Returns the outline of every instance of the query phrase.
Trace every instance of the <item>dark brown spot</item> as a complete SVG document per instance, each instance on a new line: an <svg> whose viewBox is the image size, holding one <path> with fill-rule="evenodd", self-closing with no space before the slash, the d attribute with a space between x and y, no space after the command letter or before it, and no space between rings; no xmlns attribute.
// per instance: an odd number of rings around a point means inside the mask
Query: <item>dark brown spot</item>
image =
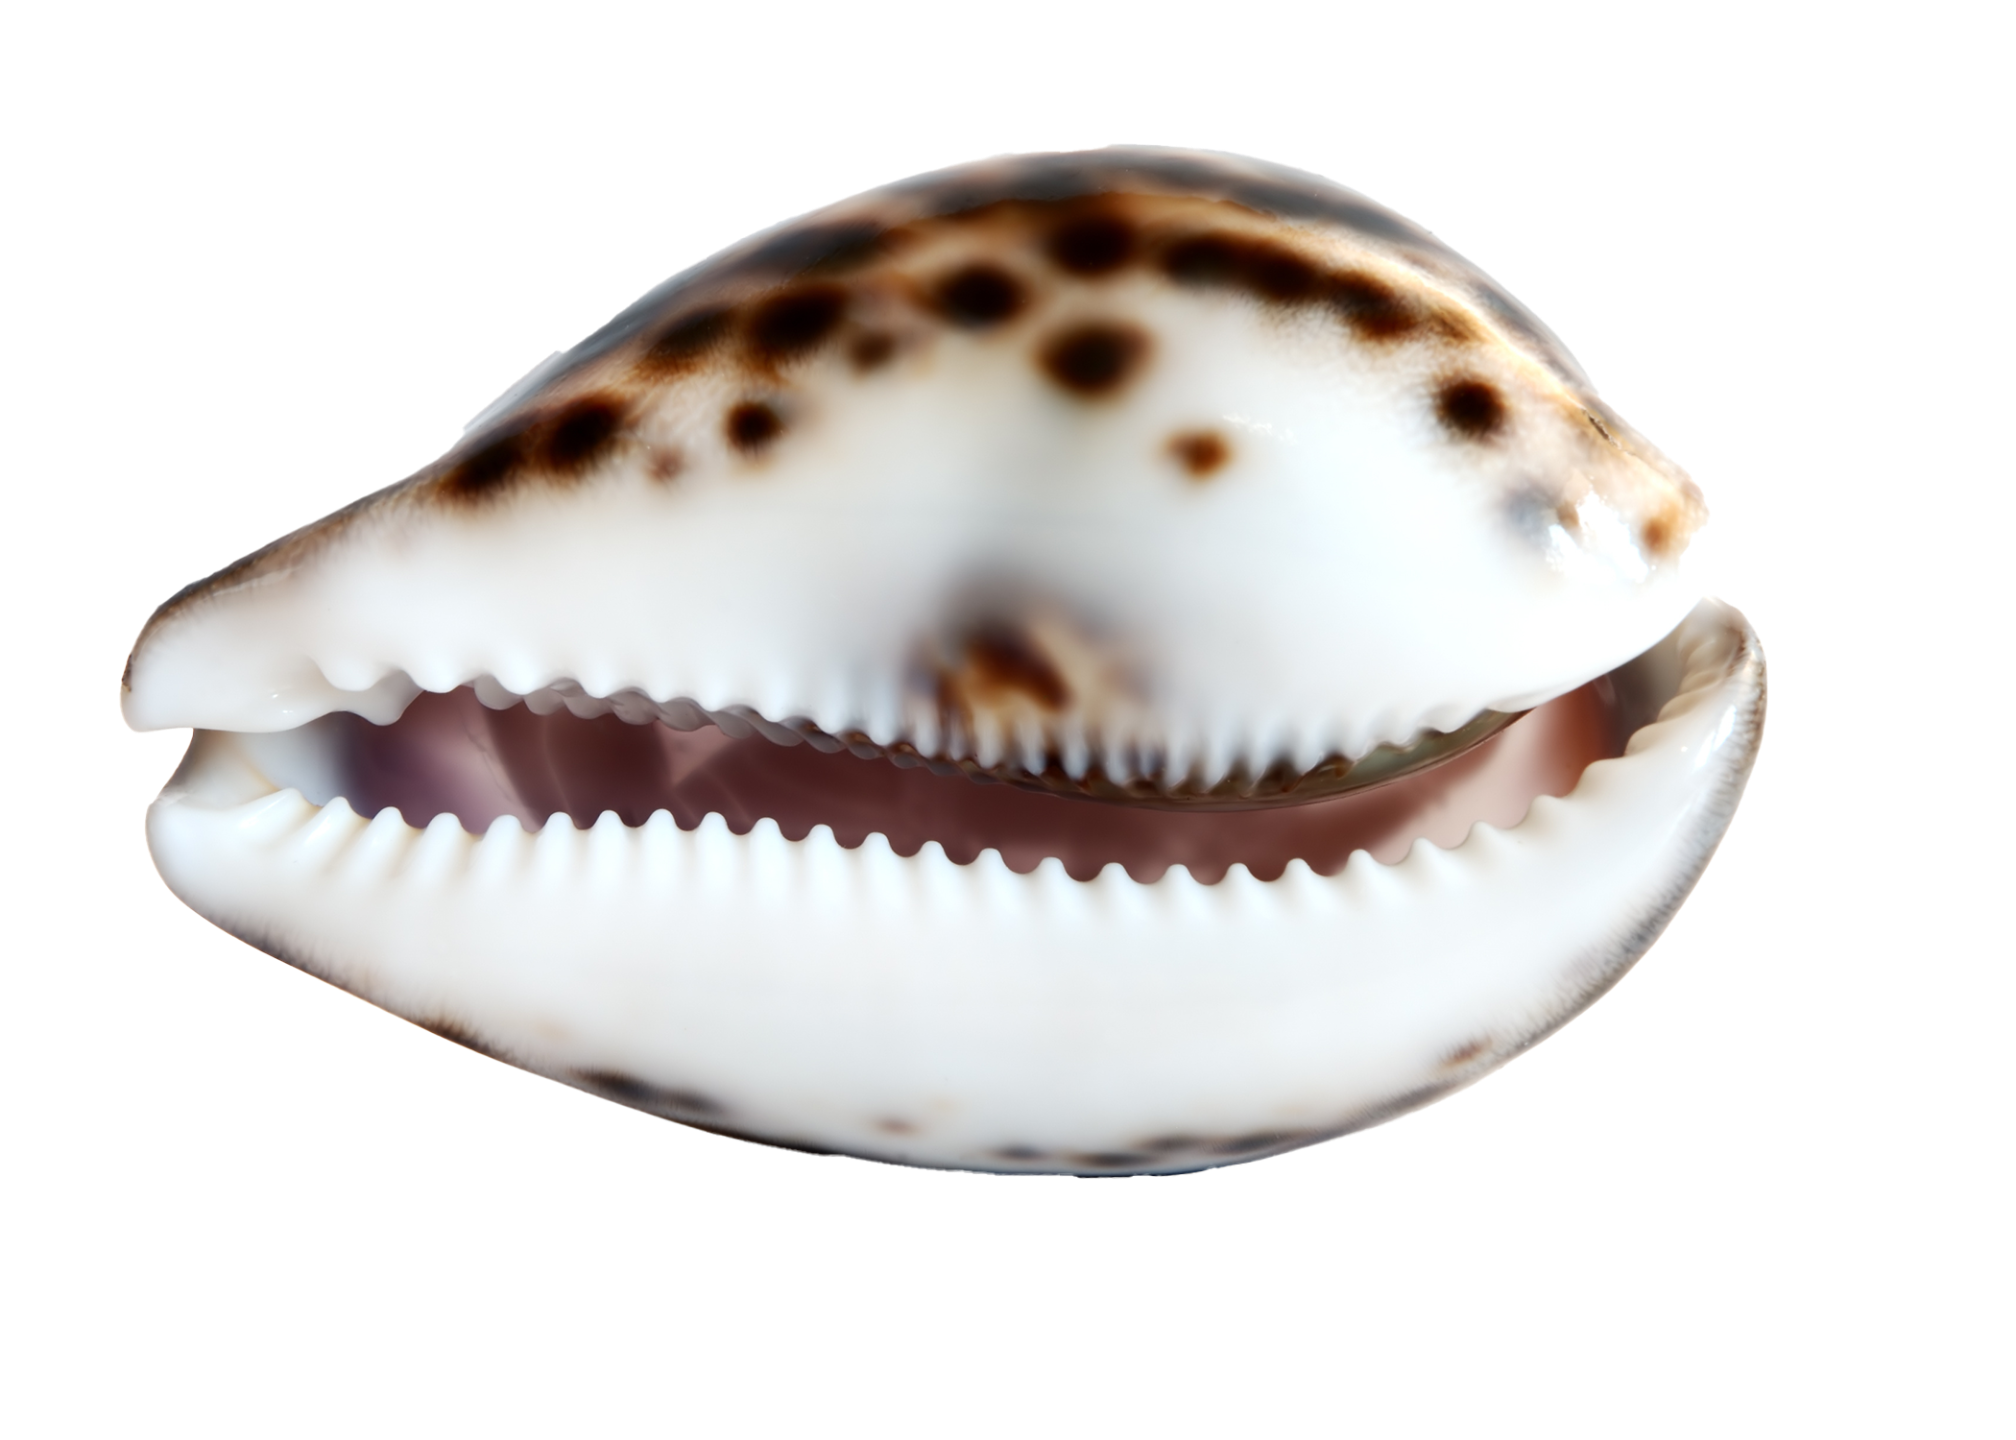
<svg viewBox="0 0 2016 1440"><path fill-rule="evenodd" d="M1179 283L1199 287L1216 286L1242 288L1266 300L1294 304L1314 297L1322 284L1317 267L1286 247L1269 241L1251 240L1220 233L1209 233L1177 241L1163 253L1164 272Z"/></svg>
<svg viewBox="0 0 2016 1440"><path fill-rule="evenodd" d="M1444 1057L1441 1063L1443 1067L1452 1069L1464 1066L1485 1053L1490 1047L1489 1037L1479 1037L1457 1047Z"/></svg>
<svg viewBox="0 0 2016 1440"><path fill-rule="evenodd" d="M1039 1162L1049 1158L1049 1152L1036 1147L1024 1145L1010 1145L998 1148L991 1152L998 1159L1020 1163Z"/></svg>
<svg viewBox="0 0 2016 1440"><path fill-rule="evenodd" d="M685 469L685 457L677 447L662 446L651 449L650 472L654 480L663 483L668 483L676 479Z"/></svg>
<svg viewBox="0 0 2016 1440"><path fill-rule="evenodd" d="M475 1037L473 1033L458 1022L446 1018L438 1017L432 1020L417 1022L428 1032L481 1055L494 1058L494 1052L490 1046Z"/></svg>
<svg viewBox="0 0 2016 1440"><path fill-rule="evenodd" d="M953 324L974 329L992 327L1013 318L1026 304L1025 288L1015 276L992 264L976 263L961 268L940 280L932 296L938 311Z"/></svg>
<svg viewBox="0 0 2016 1440"><path fill-rule="evenodd" d="M809 285L774 295L757 305L750 315L747 333L751 348L763 359L775 362L791 359L818 346L831 335L844 317L848 302L847 291L832 285Z"/></svg>
<svg viewBox="0 0 2016 1440"><path fill-rule="evenodd" d="M617 400L604 396L587 396L571 402L540 430L540 459L549 470L561 475L578 475L605 456L620 434L626 418L624 406Z"/></svg>
<svg viewBox="0 0 2016 1440"><path fill-rule="evenodd" d="M784 421L770 405L760 402L743 402L730 409L724 428L728 439L734 447L746 453L754 453L763 449L780 435L784 428Z"/></svg>
<svg viewBox="0 0 2016 1440"><path fill-rule="evenodd" d="M1297 302L1308 298L1315 293L1320 279L1316 268L1297 254L1277 245L1261 243L1251 246L1244 256L1242 274L1251 289L1268 299L1283 302Z"/></svg>
<svg viewBox="0 0 2016 1440"><path fill-rule="evenodd" d="M702 1116L718 1116L725 1113L725 1107L708 1095L691 1090L658 1086L623 1072L603 1069L575 1071L575 1078L582 1084L611 1099L630 1106L664 1114Z"/></svg>
<svg viewBox="0 0 2016 1440"><path fill-rule="evenodd" d="M1195 286L1227 286L1236 283L1239 270L1239 242L1227 235L1208 234L1180 239L1165 250L1161 259L1163 271L1178 283Z"/></svg>
<svg viewBox="0 0 2016 1440"><path fill-rule="evenodd" d="M1503 430L1508 414L1505 402L1495 387L1486 381L1474 378L1460 378L1443 383L1436 397L1436 411L1445 426L1463 438L1475 441L1489 440Z"/></svg>
<svg viewBox="0 0 2016 1440"><path fill-rule="evenodd" d="M1641 544L1646 551L1656 556L1665 554L1673 543L1679 529L1671 513L1662 512L1647 519L1640 528Z"/></svg>
<svg viewBox="0 0 2016 1440"><path fill-rule="evenodd" d="M442 477L440 484L443 491L456 499L471 500L486 498L500 491L512 481L526 460L526 432L522 428L492 437L464 457Z"/></svg>
<svg viewBox="0 0 2016 1440"><path fill-rule="evenodd" d="M1045 245L1046 254L1057 267L1071 274L1087 277L1106 275L1126 265L1133 256L1136 242L1134 226L1118 216L1092 214L1069 221L1052 232Z"/></svg>
<svg viewBox="0 0 2016 1440"><path fill-rule="evenodd" d="M1071 328L1052 337L1039 352L1042 367L1054 382L1075 394L1089 398L1108 395L1123 386L1147 355L1149 344L1147 335L1135 327L1107 322L1093 322Z"/></svg>
<svg viewBox="0 0 2016 1440"><path fill-rule="evenodd" d="M649 1098L654 1088L628 1074L606 1070L585 1070L577 1072L577 1078L586 1085L608 1096L628 1103Z"/></svg>
<svg viewBox="0 0 2016 1440"><path fill-rule="evenodd" d="M1066 1159L1077 1168L1111 1170L1135 1168L1149 1162L1152 1157L1135 1152L1083 1152L1067 1155Z"/></svg>
<svg viewBox="0 0 2016 1440"><path fill-rule="evenodd" d="M692 368L725 338L730 328L733 312L729 306L717 305L694 311L674 321L657 335L645 348L640 367L656 375L668 375L681 373Z"/></svg>
<svg viewBox="0 0 2016 1440"><path fill-rule="evenodd" d="M1216 431L1201 430L1180 433L1172 437L1168 444L1169 452L1192 478L1201 480L1221 469L1230 458L1230 446Z"/></svg>
<svg viewBox="0 0 2016 1440"><path fill-rule="evenodd" d="M1331 277L1327 290L1327 299L1357 335L1367 340L1391 340L1405 335L1420 326L1420 316L1399 292L1385 282L1363 272L1345 272Z"/></svg>
<svg viewBox="0 0 2016 1440"><path fill-rule="evenodd" d="M1590 424L1601 436L1605 440L1615 446L1619 443L1613 433L1597 415L1586 410L1582 412Z"/></svg>
<svg viewBox="0 0 2016 1440"><path fill-rule="evenodd" d="M975 698L985 700L990 692L1017 692L1046 709L1059 712L1070 703L1071 693L1068 684L1041 647L1021 629L1002 621L981 627L967 638L964 649L969 689L976 692Z"/></svg>
<svg viewBox="0 0 2016 1440"><path fill-rule="evenodd" d="M881 368L893 357L896 348L894 338L886 332L872 331L856 336L849 347L849 357L856 371L865 373Z"/></svg>
<svg viewBox="0 0 2016 1440"><path fill-rule="evenodd" d="M1249 1154L1276 1146L1291 1138L1290 1134L1282 1132L1261 1132L1212 1142L1208 1148L1214 1154L1228 1156Z"/></svg>

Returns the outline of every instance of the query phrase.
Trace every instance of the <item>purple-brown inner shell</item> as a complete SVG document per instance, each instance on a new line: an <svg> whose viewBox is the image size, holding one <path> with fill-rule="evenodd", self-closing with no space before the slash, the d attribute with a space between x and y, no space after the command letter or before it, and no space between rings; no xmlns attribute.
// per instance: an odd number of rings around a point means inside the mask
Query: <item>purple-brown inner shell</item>
<svg viewBox="0 0 2016 1440"><path fill-rule="evenodd" d="M1505 828L1520 822L1536 796L1569 794L1590 762L1620 755L1637 722L1607 676L1541 706L1496 735L1446 762L1375 787L1309 802L1230 811L1182 811L1050 794L806 745L784 746L755 735L738 740L711 726L683 732L662 724L485 707L468 688L419 695L397 722L383 727L345 713L317 722L333 730L342 796L363 816L394 806L416 828L449 813L475 834L506 814L532 829L563 813L584 829L607 810L634 827L662 808L685 830L717 811L738 835L768 817L793 841L824 823L848 849L879 832L899 855L912 856L931 840L962 865L991 847L1019 874L1054 856L1074 878L1087 881L1115 862L1138 882L1151 883L1179 863L1198 881L1215 884L1237 862L1261 880L1276 879L1296 857L1321 874L1335 874L1356 849L1392 864L1420 837L1453 847L1481 820Z"/></svg>

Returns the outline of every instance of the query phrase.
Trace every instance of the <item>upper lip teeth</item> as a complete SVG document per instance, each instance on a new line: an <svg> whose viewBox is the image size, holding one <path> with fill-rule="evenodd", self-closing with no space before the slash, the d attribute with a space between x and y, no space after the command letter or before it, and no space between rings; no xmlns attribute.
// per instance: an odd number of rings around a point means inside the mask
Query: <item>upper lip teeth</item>
<svg viewBox="0 0 2016 1440"><path fill-rule="evenodd" d="M734 739L756 734L779 745L807 744L829 754L843 749L860 758L886 758L898 766L921 765L941 774L1099 800L1180 808L1250 808L1257 805L1306 802L1381 783L1452 758L1515 722L1519 714L1487 710L1448 732L1424 728L1410 742L1382 744L1355 758L1333 752L1311 764L1280 754L1259 758L1236 752L1213 774L1200 759L1182 773L1171 773L1166 754L1138 746L1089 743L1081 728L1061 739L1035 733L1021 747L999 744L928 750L906 737L879 742L856 728L832 734L803 716L772 720L745 704L710 710L686 698L659 702L633 688L595 697L573 681L561 680L521 696L485 675L470 686L484 706L501 711L521 703L540 716L563 709L580 720L612 714L629 724L660 723L685 732L711 724Z"/></svg>

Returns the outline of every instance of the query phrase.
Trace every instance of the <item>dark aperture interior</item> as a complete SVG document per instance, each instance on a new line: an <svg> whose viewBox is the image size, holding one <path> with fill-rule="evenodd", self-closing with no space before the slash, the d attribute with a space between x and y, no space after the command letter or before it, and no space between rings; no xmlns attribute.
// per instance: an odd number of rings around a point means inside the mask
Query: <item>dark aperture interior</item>
<svg viewBox="0 0 2016 1440"><path fill-rule="evenodd" d="M1107 863L1118 863L1137 881L1152 882L1177 863L1210 884L1241 862L1259 879L1275 879L1297 857L1319 873L1334 874L1357 849L1390 863L1403 857L1418 837L1452 847L1480 820L1506 828L1521 821L1536 795L1567 795L1590 762L1620 755L1630 735L1656 711L1658 698L1627 667L1537 708L1492 738L1441 764L1374 787L1318 800L1239 810L1185 811L1050 794L851 754L730 736L711 726L688 731L603 717L486 708L468 688L420 696L388 727L342 713L315 723L334 732L344 795L360 814L394 807L415 827L447 812L476 834L507 813L532 829L561 813L585 829L607 810L634 827L662 808L685 830L717 811L737 834L768 817L793 841L823 823L850 849L877 832L905 857L933 840L962 865L992 847L1018 873L1056 856L1075 879L1093 879Z"/></svg>

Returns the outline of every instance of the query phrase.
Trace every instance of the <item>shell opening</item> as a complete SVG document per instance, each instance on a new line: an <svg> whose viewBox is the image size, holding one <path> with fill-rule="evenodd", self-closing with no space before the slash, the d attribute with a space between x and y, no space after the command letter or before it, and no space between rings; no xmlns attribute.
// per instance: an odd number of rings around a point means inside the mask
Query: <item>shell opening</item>
<svg viewBox="0 0 2016 1440"><path fill-rule="evenodd" d="M477 835L508 814L531 830L562 814L584 829L607 811L634 828L662 809L687 831L717 812L738 835L768 817L793 841L823 824L849 849L878 833L906 858L935 840L955 863L968 864L989 848L1020 874L1053 857L1077 880L1090 880L1115 863L1137 882L1152 883L1177 864L1203 883L1217 883L1237 863L1261 880L1277 879L1295 858L1322 874L1336 873L1357 849L1394 864L1421 838L1452 848L1481 820L1505 828L1520 823L1536 796L1569 794L1589 764L1616 756L1671 692L1671 641L1421 769L1345 793L1224 810L1055 793L897 754L856 754L825 736L810 737L754 716L693 714L683 729L661 713L576 715L566 705L527 704L492 685L419 695L391 725L342 712L273 736L200 731L179 779L193 790L243 784L249 770L273 789L295 789L319 805L341 796L362 816L393 809L418 828L447 813Z"/></svg>

